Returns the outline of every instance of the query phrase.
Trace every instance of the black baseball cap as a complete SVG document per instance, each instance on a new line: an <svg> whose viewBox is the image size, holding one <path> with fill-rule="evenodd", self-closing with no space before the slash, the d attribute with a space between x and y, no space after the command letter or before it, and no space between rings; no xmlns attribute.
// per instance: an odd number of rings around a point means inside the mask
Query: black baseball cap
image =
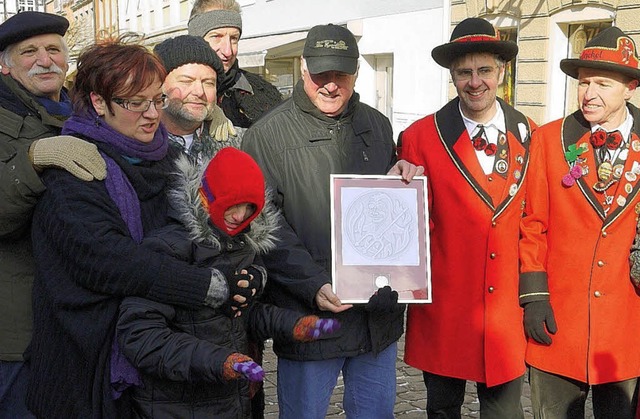
<svg viewBox="0 0 640 419"><path fill-rule="evenodd" d="M358 45L354 36L348 29L337 25L330 24L315 26L309 31L306 40L303 51L303 56L307 64L307 68L311 74L316 74L328 71L336 71L351 74L356 74L359 55Z"/></svg>

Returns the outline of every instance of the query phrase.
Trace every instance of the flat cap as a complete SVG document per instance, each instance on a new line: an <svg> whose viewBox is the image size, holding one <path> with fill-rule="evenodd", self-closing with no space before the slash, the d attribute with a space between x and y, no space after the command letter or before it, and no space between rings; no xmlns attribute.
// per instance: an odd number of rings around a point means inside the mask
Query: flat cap
<svg viewBox="0 0 640 419"><path fill-rule="evenodd" d="M17 14L8 19L0 25L0 51L5 50L7 46L24 40L34 36L51 33L64 36L69 26L68 20L61 16L53 14L34 11L25 11Z"/></svg>

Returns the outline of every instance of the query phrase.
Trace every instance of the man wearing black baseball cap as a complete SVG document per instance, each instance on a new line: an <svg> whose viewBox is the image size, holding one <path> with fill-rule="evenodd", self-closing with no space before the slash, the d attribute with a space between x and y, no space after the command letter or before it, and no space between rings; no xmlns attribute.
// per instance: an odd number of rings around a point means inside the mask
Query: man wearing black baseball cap
<svg viewBox="0 0 640 419"><path fill-rule="evenodd" d="M0 64L2 68L0 78L0 417L27 418L32 417L24 405L28 373L23 354L31 338L31 289L35 268L31 248L30 224L34 207L45 188L39 176L41 170L48 167L63 168L83 180L104 179L107 167L95 146L73 137L59 136L63 122L71 114L71 103L63 84L68 66L68 53L63 37L69 25L68 21L61 16L38 12L22 12L13 16L0 25Z"/></svg>
<svg viewBox="0 0 640 419"><path fill-rule="evenodd" d="M397 304L398 294L389 287L381 288L365 306L342 305L338 297L332 292L331 277L330 173L399 174L406 180L422 173L422 168L397 160L390 121L380 113L359 101L359 95L354 92L359 54L356 39L349 30L341 26L328 24L311 27L306 40L301 61L302 78L294 88L293 96L254 124L245 134L242 147L259 163L283 210L284 216L304 245L298 252L308 252L317 263L307 269L318 269L317 275L301 277L298 273L271 271L265 292L270 301L279 306L327 317L328 314L340 320L343 329L335 336L309 343L294 343L274 341L274 349L278 357L278 394L280 418L299 418L318 419L325 418L332 392L341 370L345 379L343 404L347 417L378 418L393 418L396 391L395 366L398 340L403 331L404 306ZM286 258L296 258L296 252L290 252ZM264 260L269 268L269 254Z"/></svg>
<svg viewBox="0 0 640 419"><path fill-rule="evenodd" d="M529 134L534 124L530 119L496 96L498 87L503 81L506 62L513 60L519 50L515 43L502 40L492 24L481 18L469 18L460 22L453 30L450 41L433 49L432 57L439 65L448 68L458 95L438 111L416 122L404 131L401 138L401 158L424 166L430 190L431 246L431 276L434 293L433 304L409 306L405 347L405 363L422 370L427 392L427 414L429 418L460 418L467 380L476 382L482 418L524 418L520 400L525 370L525 342L520 308L518 304L518 259L517 246L529 157Z"/></svg>
<svg viewBox="0 0 640 419"><path fill-rule="evenodd" d="M640 209L640 110L629 102L640 82L640 61L634 40L617 27L608 27L588 42L578 58L561 60L560 68L567 75L578 80L577 92L579 109L572 114L540 127L532 137L530 175L520 243L521 276L520 281L520 301L524 308L524 323L529 336L526 360L530 367L531 398L535 417L556 418L583 418L587 393L591 392L595 418L633 419L635 415L640 361L637 349L640 345L640 283L635 263L630 277L629 251L634 241ZM632 262L638 257L633 251Z"/></svg>

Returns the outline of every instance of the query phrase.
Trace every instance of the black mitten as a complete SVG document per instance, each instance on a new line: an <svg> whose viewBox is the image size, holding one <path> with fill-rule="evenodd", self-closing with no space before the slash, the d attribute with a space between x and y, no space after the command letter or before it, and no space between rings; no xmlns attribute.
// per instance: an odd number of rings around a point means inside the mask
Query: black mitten
<svg viewBox="0 0 640 419"><path fill-rule="evenodd" d="M394 312L397 308L398 304L398 293L389 286L386 286L381 288L375 293L371 296L369 301L364 308L368 311Z"/></svg>

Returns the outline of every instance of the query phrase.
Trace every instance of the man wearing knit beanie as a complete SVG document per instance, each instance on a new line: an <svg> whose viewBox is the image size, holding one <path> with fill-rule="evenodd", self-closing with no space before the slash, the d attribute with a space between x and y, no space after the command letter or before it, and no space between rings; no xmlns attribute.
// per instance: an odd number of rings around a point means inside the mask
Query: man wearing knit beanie
<svg viewBox="0 0 640 419"><path fill-rule="evenodd" d="M193 7L188 25L189 34L204 38L222 61L226 75L218 90L218 102L227 117L232 121L234 126L247 128L265 112L279 104L282 98L278 90L258 75L240 69L237 62L238 45L242 31L242 23L240 5L234 0L196 0Z"/></svg>
<svg viewBox="0 0 640 419"><path fill-rule="evenodd" d="M163 114L162 120L169 133L169 138L173 145L179 148L197 160L207 160L223 145L238 145L240 140L235 131L226 143L217 141L216 131L226 131L228 120L216 104L216 95L217 87L224 75L223 65L217 55L202 38L189 35L184 35L165 40L154 48L154 53L161 59L168 73L162 88L168 99L168 105Z"/></svg>

